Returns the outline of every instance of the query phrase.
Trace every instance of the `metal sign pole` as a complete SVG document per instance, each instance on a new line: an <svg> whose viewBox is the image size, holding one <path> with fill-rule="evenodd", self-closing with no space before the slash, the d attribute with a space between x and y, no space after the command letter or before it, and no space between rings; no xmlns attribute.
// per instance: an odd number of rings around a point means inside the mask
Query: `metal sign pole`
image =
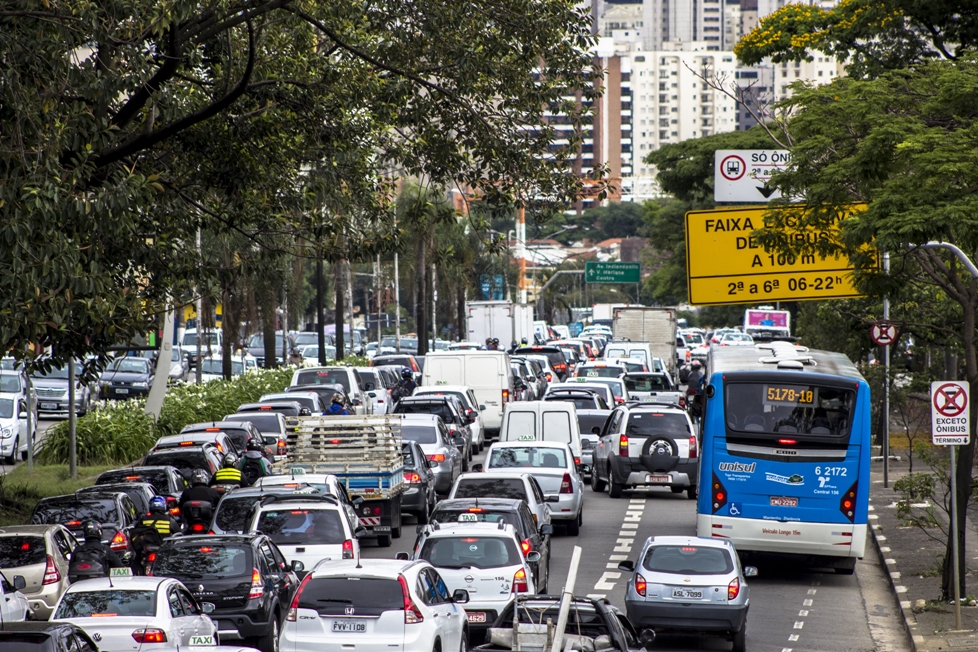
<svg viewBox="0 0 978 652"><path fill-rule="evenodd" d="M890 346L888 342L884 347L884 394L883 409L881 417L884 421L882 449L883 461L883 480L884 488L889 488L889 461L890 427L889 419L890 399ZM885 322L889 324L890 303L888 297L883 298L883 317ZM890 264L888 253L883 253L883 264L884 274L888 275Z"/></svg>
<svg viewBox="0 0 978 652"><path fill-rule="evenodd" d="M956 465L956 446L952 445L950 449L950 488L951 498L950 505L951 513L950 517L952 542L952 555L953 559L952 566L953 575L952 582L953 590L955 625L956 630L962 630L959 572L958 531Z"/></svg>
<svg viewBox="0 0 978 652"><path fill-rule="evenodd" d="M68 360L68 418L69 440L69 464L70 478L73 480L77 479L77 451L76 428L76 415L75 406L76 390L75 386L76 382L75 374L74 359L72 358Z"/></svg>

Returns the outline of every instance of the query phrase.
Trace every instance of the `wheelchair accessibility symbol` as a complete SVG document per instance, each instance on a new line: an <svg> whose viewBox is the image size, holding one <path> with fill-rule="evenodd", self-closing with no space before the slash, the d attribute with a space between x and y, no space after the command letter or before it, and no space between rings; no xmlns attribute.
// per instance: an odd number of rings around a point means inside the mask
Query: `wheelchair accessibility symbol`
<svg viewBox="0 0 978 652"><path fill-rule="evenodd" d="M729 508L729 516L740 516L741 512L739 504L740 503L732 502Z"/></svg>

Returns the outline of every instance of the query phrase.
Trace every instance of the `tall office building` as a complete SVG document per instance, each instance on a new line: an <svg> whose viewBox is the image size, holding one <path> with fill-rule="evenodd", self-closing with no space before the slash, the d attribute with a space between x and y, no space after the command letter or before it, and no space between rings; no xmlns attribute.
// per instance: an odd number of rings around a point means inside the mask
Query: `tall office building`
<svg viewBox="0 0 978 652"><path fill-rule="evenodd" d="M665 44L679 42L703 42L710 51L730 50L734 43L728 41L725 26L725 17L728 6L737 6L730 0L642 0L642 50L661 50Z"/></svg>

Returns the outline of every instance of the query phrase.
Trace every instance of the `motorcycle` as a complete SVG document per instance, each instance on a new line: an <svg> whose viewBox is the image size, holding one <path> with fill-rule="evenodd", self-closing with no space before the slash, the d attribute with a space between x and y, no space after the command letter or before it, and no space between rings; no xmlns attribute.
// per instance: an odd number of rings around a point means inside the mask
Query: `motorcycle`
<svg viewBox="0 0 978 652"><path fill-rule="evenodd" d="M213 505L208 501L188 501L181 506L181 513L188 534L203 534L208 532L213 514Z"/></svg>

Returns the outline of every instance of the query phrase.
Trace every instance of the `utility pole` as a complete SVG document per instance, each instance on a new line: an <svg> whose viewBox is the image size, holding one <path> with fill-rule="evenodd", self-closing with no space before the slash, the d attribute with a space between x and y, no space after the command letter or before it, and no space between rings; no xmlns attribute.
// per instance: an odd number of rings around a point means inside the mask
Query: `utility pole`
<svg viewBox="0 0 978 652"><path fill-rule="evenodd" d="M890 427L889 417L890 405L890 344L885 344L884 349L884 393L883 408L881 417L884 425L882 446L883 466L883 480L884 488L889 488L889 461ZM883 300L883 321L889 324L890 310L890 303L887 295ZM888 276L890 269L890 260L888 251L883 253L883 266L884 274Z"/></svg>
<svg viewBox="0 0 978 652"><path fill-rule="evenodd" d="M525 209L521 207L517 209L516 235L517 241L517 256L518 276L517 283L519 303L525 305L527 301L526 274L526 240L525 217Z"/></svg>
<svg viewBox="0 0 978 652"><path fill-rule="evenodd" d="M323 261L320 254L317 253L316 268L316 322L319 364L325 367L326 363L325 344L324 321L325 316L324 305L324 294Z"/></svg>
<svg viewBox="0 0 978 652"><path fill-rule="evenodd" d="M76 389L76 385L74 359L73 358L68 361L68 424L69 434L69 464L70 478L75 481L78 477L77 462L76 413L75 407Z"/></svg>
<svg viewBox="0 0 978 652"><path fill-rule="evenodd" d="M394 258L395 286L395 303L396 307L395 316L395 346L396 352L400 353L400 341L401 337L400 326L400 304L399 281L399 260L398 255L395 251ZM378 355L380 352L378 348Z"/></svg>
<svg viewBox="0 0 978 652"><path fill-rule="evenodd" d="M196 357L195 384L199 386L202 382L202 337L204 336L202 326L202 315L203 311L202 304L202 292L198 285L197 292L198 295L196 305ZM202 259L201 241L201 229L197 228L196 243L198 252L198 256Z"/></svg>

